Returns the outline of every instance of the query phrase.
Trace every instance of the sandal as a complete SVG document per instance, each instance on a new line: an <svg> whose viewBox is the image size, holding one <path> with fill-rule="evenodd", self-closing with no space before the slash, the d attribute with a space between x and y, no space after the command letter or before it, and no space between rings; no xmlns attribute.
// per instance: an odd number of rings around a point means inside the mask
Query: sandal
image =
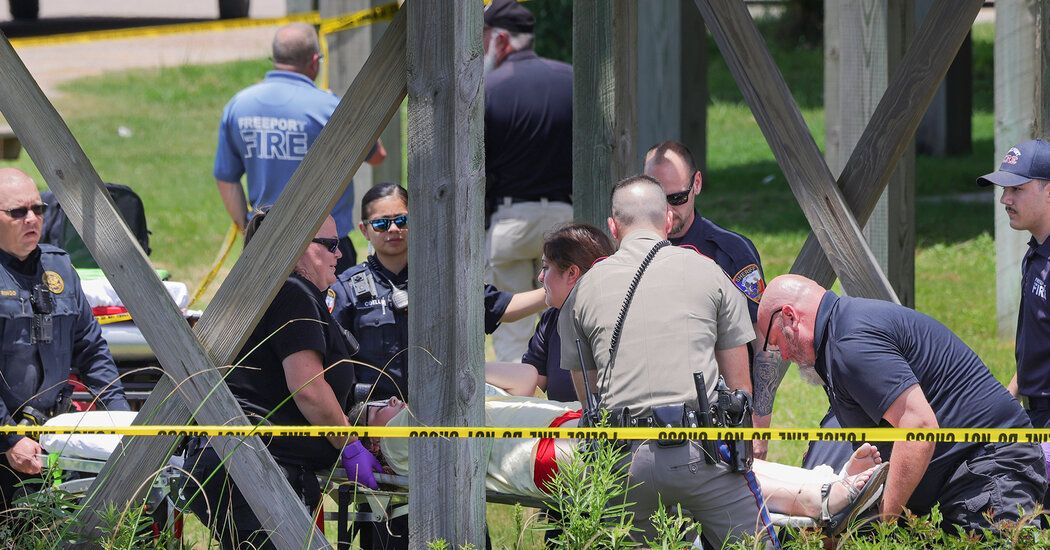
<svg viewBox="0 0 1050 550"><path fill-rule="evenodd" d="M847 505L840 511L832 516L829 510L830 493L832 486L836 483L842 483L843 479L821 486L821 523L826 537L836 537L862 513L870 508L880 500L888 474L889 462L884 462L875 466L869 478L863 487L859 490L849 483L845 485L848 491L848 498Z"/></svg>

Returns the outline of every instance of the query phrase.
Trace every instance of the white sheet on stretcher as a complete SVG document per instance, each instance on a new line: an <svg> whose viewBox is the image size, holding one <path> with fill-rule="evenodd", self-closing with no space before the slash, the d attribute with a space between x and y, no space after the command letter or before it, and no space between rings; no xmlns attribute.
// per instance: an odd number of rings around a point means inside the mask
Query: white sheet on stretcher
<svg viewBox="0 0 1050 550"><path fill-rule="evenodd" d="M82 281L82 287L91 307L116 306L123 306L123 303L112 286L106 278ZM188 306L189 300L188 289L185 283L167 281L163 281L165 287L179 309L184 309Z"/></svg>
<svg viewBox="0 0 1050 550"><path fill-rule="evenodd" d="M507 494L542 498L547 495L537 487L534 479L536 452L539 439L499 438L485 440L488 446L487 455L486 489ZM544 399L491 394L486 396L486 414L485 425L490 426L519 426L524 429L549 427L552 421L567 412L580 409L579 403L557 403ZM408 475L409 456L408 452L409 440L402 438L386 438L381 440L382 453L395 473ZM573 453L574 440L556 439L555 443L557 456L564 459ZM389 426L409 426L417 424L407 409L390 420ZM571 420L562 426L567 428L576 427L579 420Z"/></svg>
<svg viewBox="0 0 1050 550"><path fill-rule="evenodd" d="M55 452L65 457L105 461L117 449L122 436L109 434L45 434L40 437L40 444L47 452ZM75 426L85 428L109 428L130 426L135 419L136 413L131 411L91 411L57 415L46 422L44 426Z"/></svg>

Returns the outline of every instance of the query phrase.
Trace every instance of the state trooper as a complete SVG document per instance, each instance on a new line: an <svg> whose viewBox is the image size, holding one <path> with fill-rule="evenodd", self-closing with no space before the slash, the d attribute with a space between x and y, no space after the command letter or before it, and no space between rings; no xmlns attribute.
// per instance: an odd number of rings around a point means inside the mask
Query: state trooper
<svg viewBox="0 0 1050 550"><path fill-rule="evenodd" d="M0 422L7 425L43 423L51 415L67 412L72 389L67 380L74 367L81 379L99 399L95 406L112 410L130 410L111 355L66 252L56 247L39 243L45 206L32 179L17 169L0 168L0 375ZM7 510L18 495L15 485L41 473L41 446L31 438L17 435L0 436L0 500L0 509Z"/></svg>
<svg viewBox="0 0 1050 550"><path fill-rule="evenodd" d="M686 418L707 408L719 395L716 382L721 374L730 389L750 389L747 343L755 338L744 297L714 261L692 250L670 246L667 237L674 222L659 181L641 174L617 182L612 192L612 215L608 221L610 232L621 245L616 253L595 265L575 286L561 309L558 328L562 343L561 366L571 372L579 400L587 402L589 393L598 394L601 409L610 411L614 424L623 425L687 426ZM636 524L649 539L655 534L648 519L659 505L671 507L679 503L702 527L703 537L711 547L720 547L746 533L764 532L776 544L760 492L746 463L742 468L721 443L713 452L702 442L634 441L630 445L629 495ZM740 417L750 416L747 406Z"/></svg>

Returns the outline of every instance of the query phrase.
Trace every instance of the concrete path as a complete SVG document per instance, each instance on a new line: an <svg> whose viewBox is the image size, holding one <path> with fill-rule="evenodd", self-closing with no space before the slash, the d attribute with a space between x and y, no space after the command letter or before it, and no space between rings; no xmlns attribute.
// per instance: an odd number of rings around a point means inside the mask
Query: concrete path
<svg viewBox="0 0 1050 550"><path fill-rule="evenodd" d="M267 57L275 27L265 26L245 29L81 43L27 46L16 48L23 61L46 94L53 99L60 83L73 79L121 70L223 62ZM164 22L182 23L217 19L217 0L180 0L176 2L129 0L41 0L41 21L28 23L11 21L6 11L0 13L0 31L14 37L46 33L51 29L82 31L108 28L149 25ZM259 19L285 16L285 0L252 0L250 16ZM7 10L6 3L0 0L0 9Z"/></svg>

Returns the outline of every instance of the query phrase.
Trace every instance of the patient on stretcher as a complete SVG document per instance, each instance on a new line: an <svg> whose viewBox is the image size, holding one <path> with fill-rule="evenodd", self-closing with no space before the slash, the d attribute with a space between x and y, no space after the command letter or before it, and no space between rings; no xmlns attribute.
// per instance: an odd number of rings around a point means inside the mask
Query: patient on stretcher
<svg viewBox="0 0 1050 550"><path fill-rule="evenodd" d="M837 474L827 469L810 470L755 459L753 470L760 484L768 508L771 512L820 520L823 512L825 518L845 512L858 513L878 502L886 472L877 448L866 443L855 451L842 473ZM546 483L555 475L558 460L568 460L574 451L576 441L565 439L528 439L494 438L486 449L488 463L486 485L487 490L544 499ZM530 428L559 427L571 428L578 426L581 404L554 401L533 397L513 396L487 385L485 408L485 425ZM350 421L371 426L406 426L417 425L408 406L395 397L385 401L363 403L351 410ZM381 459L395 474L408 475L409 439L388 438L372 441Z"/></svg>

